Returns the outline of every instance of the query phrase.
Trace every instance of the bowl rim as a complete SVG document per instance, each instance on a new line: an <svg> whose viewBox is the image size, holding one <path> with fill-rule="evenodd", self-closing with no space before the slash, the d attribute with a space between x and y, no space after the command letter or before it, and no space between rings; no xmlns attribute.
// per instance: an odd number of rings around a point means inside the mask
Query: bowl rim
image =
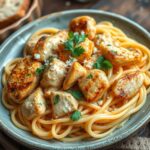
<svg viewBox="0 0 150 150"><path fill-rule="evenodd" d="M3 50L4 50L6 45L14 38L18 35L26 30L34 24L37 23L46 18L48 18L52 16L56 16L69 14L84 13L91 13L99 15L99 14L103 15L104 14L126 22L135 27L141 32L142 32L147 39L150 39L150 33L140 25L137 23L121 15L114 13L106 11L100 10L78 9L74 9L72 10L62 11L54 13L41 17L38 19L32 22L25 25L15 32L9 37L4 41L0 47L0 55ZM18 142L22 144L31 148L35 148L48 149L59 149L59 147L48 145L47 145L33 141L31 141L31 140L21 136L21 135L16 133L12 130L10 130L4 122L3 123L0 117L0 129L1 129L9 136ZM148 112L147 115L143 116L143 118L139 122L129 129L130 132L123 132L125 133L121 135L123 136L117 135L113 140L113 138L108 141L107 140L107 145L100 145L98 142L90 145L89 148L90 149L101 148L105 148L110 146L124 139L125 139L131 135L132 135L139 129L143 126L150 121L150 112ZM78 146L77 149L83 150L88 147L86 147L84 145ZM65 147L65 149L75 149L75 147L71 146L67 146L69 147Z"/></svg>

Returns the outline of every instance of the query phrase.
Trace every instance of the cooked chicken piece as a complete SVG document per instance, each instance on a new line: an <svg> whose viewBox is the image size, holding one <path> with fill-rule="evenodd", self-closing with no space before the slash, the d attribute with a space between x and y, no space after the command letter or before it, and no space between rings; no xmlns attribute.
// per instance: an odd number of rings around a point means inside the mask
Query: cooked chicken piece
<svg viewBox="0 0 150 150"><path fill-rule="evenodd" d="M23 115L25 118L30 120L31 119L34 117L39 116L37 115L42 115L46 110L46 101L45 101L43 93L41 88L37 88L29 97L27 97L21 106L21 111Z"/></svg>
<svg viewBox="0 0 150 150"><path fill-rule="evenodd" d="M117 65L126 66L130 65L134 65L138 64L141 60L142 56L141 52L137 50L134 50L132 51L125 48L120 48L112 46L105 45L101 44L101 47L102 53L105 57L106 58L110 60L112 64Z"/></svg>
<svg viewBox="0 0 150 150"><path fill-rule="evenodd" d="M111 61L112 64L122 66L134 65L139 63L140 62L141 62L142 55L141 51L140 51L136 49L133 50L124 48L119 46L119 48L113 39L109 36L108 38L105 38L105 36L101 36L103 37L100 43L99 47L102 53L103 56L104 54L104 57Z"/></svg>
<svg viewBox="0 0 150 150"><path fill-rule="evenodd" d="M58 57L60 60L66 62L64 61L68 61L71 55L71 52L67 50L66 51L64 44L61 45L61 43L56 50L56 55L57 53Z"/></svg>
<svg viewBox="0 0 150 150"><path fill-rule="evenodd" d="M107 78L104 72L100 70L96 69L92 69L94 70L89 70L86 75L87 76L85 76L78 80L79 82L78 81L79 86L87 101L92 102L97 101L103 96L104 92L108 89L109 85L108 79Z"/></svg>
<svg viewBox="0 0 150 150"><path fill-rule="evenodd" d="M79 16L81 17L77 17L72 20L69 25L70 30L74 32L83 32L88 35L88 38L92 40L95 36L96 32L96 26L95 28L96 24L96 20L95 22L94 18L87 16Z"/></svg>
<svg viewBox="0 0 150 150"><path fill-rule="evenodd" d="M90 40L87 38L86 37L85 41L80 43L79 46L83 48L84 50L84 51L80 56L76 57L75 57L78 61L82 63L84 60L85 59L89 59L91 57L94 47L94 43ZM56 51L60 60L65 61L69 60L69 59L71 56L71 52L69 50L65 50L65 49L64 45L59 45L58 49Z"/></svg>
<svg viewBox="0 0 150 150"><path fill-rule="evenodd" d="M69 93L65 92L58 91L56 92L51 92L51 100L53 112L53 117L56 118L61 117L67 115L72 112L76 110L77 110L78 104L77 100Z"/></svg>
<svg viewBox="0 0 150 150"><path fill-rule="evenodd" d="M50 35L46 34L39 34L41 35L37 35L35 36L30 38L26 44L25 49L25 55L32 55L33 51L34 48L36 44L40 38L44 37L47 38L45 37L50 37Z"/></svg>
<svg viewBox="0 0 150 150"><path fill-rule="evenodd" d="M84 42L80 43L79 46L80 46L85 50L83 54L82 54L78 57L76 57L78 61L82 63L85 59L89 59L91 56L93 52L94 47L94 43L90 40L87 38L86 38Z"/></svg>
<svg viewBox="0 0 150 150"><path fill-rule="evenodd" d="M59 30L55 28L51 29L53 28L44 28L42 29L41 29L37 31L34 33L33 34L28 40L25 46L25 50L24 48L25 52L25 55L32 55L34 46L35 46L39 39L44 36L47 37L49 37L57 33Z"/></svg>
<svg viewBox="0 0 150 150"><path fill-rule="evenodd" d="M71 67L64 81L63 85L63 89L66 90L73 86L76 81L80 78L84 76L86 73L86 69L81 65L77 62L74 62Z"/></svg>
<svg viewBox="0 0 150 150"><path fill-rule="evenodd" d="M43 74L43 76L41 82L41 86L44 88L49 88L47 87L56 88L60 88L62 86L64 78L65 78L66 74L66 64L58 59L54 58L47 68L45 70Z"/></svg>
<svg viewBox="0 0 150 150"><path fill-rule="evenodd" d="M106 45L111 45L120 46L120 43L113 39L110 33L106 33L104 34L96 34L95 38L93 40L95 44L95 46L99 49L100 49L100 45L103 41L105 44Z"/></svg>
<svg viewBox="0 0 150 150"><path fill-rule="evenodd" d="M33 50L32 57L37 60L42 62L49 58L50 56L54 56L56 55L56 51L54 50L58 49L59 45L63 44L67 39L68 38L68 34L67 31L63 30L64 31L60 31L54 35L50 37L41 37L38 41Z"/></svg>
<svg viewBox="0 0 150 150"><path fill-rule="evenodd" d="M122 100L124 99L128 99L134 96L140 89L144 81L144 78L143 73L142 73L138 71L137 71L135 72L134 72L127 74L123 76L118 80L115 82L112 88L112 95L117 98Z"/></svg>
<svg viewBox="0 0 150 150"><path fill-rule="evenodd" d="M9 98L13 100L18 103L19 103L31 93L35 88L39 82L39 78L36 74L36 69L41 67L41 63L35 61L28 57L24 57L26 58L21 59L12 70L12 71L9 77L8 78L8 85L7 83L8 90L8 94Z"/></svg>

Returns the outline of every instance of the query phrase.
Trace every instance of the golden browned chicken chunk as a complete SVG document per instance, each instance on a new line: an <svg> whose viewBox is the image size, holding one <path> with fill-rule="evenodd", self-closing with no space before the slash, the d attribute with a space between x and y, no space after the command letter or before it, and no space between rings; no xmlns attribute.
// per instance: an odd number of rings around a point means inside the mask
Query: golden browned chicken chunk
<svg viewBox="0 0 150 150"><path fill-rule="evenodd" d="M94 47L94 43L90 40L87 38L86 38L84 42L80 43L79 46L80 46L86 51L82 52L84 53L82 54L78 57L76 57L78 61L82 63L85 59L89 59L91 56L93 52Z"/></svg>
<svg viewBox="0 0 150 150"><path fill-rule="evenodd" d="M94 43L90 40L87 38L86 37L85 41L81 42L78 46L84 49L84 52L79 56L74 56L74 58L75 58L80 62L82 63L85 59L89 59L91 57L94 47ZM71 53L69 49L67 49L69 50L65 49L64 45L60 45L58 49L56 51L58 55L58 58L63 61L65 61L69 60L69 59L71 55Z"/></svg>
<svg viewBox="0 0 150 150"><path fill-rule="evenodd" d="M55 28L44 28L42 29L41 29L37 31L32 35L31 36L28 40L25 46L24 53L26 55L32 55L33 51L34 48L39 39L44 36L47 37L49 37L57 33L59 30Z"/></svg>
<svg viewBox="0 0 150 150"><path fill-rule="evenodd" d="M144 80L144 78L143 73L142 73L138 71L134 72L131 73L127 74L126 74L120 78L120 79L115 82L112 88L112 95L117 98L122 100L124 99L128 99L134 96L140 89L143 84Z"/></svg>
<svg viewBox="0 0 150 150"><path fill-rule="evenodd" d="M21 111L23 115L25 118L30 120L31 119L34 117L41 115L46 111L46 102L44 98L43 92L41 88L37 88L30 96L26 98L21 107Z"/></svg>
<svg viewBox="0 0 150 150"><path fill-rule="evenodd" d="M106 45L101 44L101 46L102 54L108 59L113 63L111 64L125 66L131 65L135 65L139 63L140 61L141 63L141 60L142 56L141 51L135 50L129 50L125 48L120 48L109 45L106 46Z"/></svg>
<svg viewBox="0 0 150 150"><path fill-rule="evenodd" d="M121 47L122 46L117 46L118 43L117 43L108 36L103 35L100 43L99 48L104 56L106 58L111 61L112 64L120 66L125 66L139 64L137 63L141 62L142 55L141 51L140 51L136 49L133 50Z"/></svg>
<svg viewBox="0 0 150 150"><path fill-rule="evenodd" d="M81 65L77 62L74 62L71 67L67 75L63 84L63 89L66 90L73 86L76 81L80 78L84 76L86 73L86 69Z"/></svg>
<svg viewBox="0 0 150 150"><path fill-rule="evenodd" d="M90 39L93 39L95 37L96 33L96 20L95 22L94 18L87 16L79 16L81 17L77 17L72 20L69 25L69 29L74 32L81 32L79 33L83 32L88 35L89 40Z"/></svg>
<svg viewBox="0 0 150 150"><path fill-rule="evenodd" d="M13 100L18 103L19 103L33 91L37 85L39 81L39 77L37 76L36 75L36 69L40 67L41 65L42 64L36 61L35 61L28 57L21 59L12 70L12 71L9 77L8 78L7 89L8 87L8 94L9 98Z"/></svg>
<svg viewBox="0 0 150 150"><path fill-rule="evenodd" d="M33 51L34 48L36 44L40 38L44 37L47 38L45 37L50 37L50 35L46 34L39 34L41 35L37 35L33 37L30 38L32 39L29 39L25 47L25 55L32 55Z"/></svg>
<svg viewBox="0 0 150 150"><path fill-rule="evenodd" d="M41 61L42 62L49 58L49 57L54 55L54 56L56 55L56 51L54 50L58 49L59 45L63 44L67 39L68 35L67 31L63 30L61 31L60 31L54 35L50 37L48 37L44 36L39 39L33 50L32 57L38 61Z"/></svg>
<svg viewBox="0 0 150 150"><path fill-rule="evenodd" d="M52 88L60 88L62 86L63 82L64 79L66 75L66 71L67 67L65 63L62 61L58 59L54 58L47 68L45 70L43 74L43 76L41 82L41 86L45 88L51 87Z"/></svg>
<svg viewBox="0 0 150 150"><path fill-rule="evenodd" d="M51 101L53 112L53 117L56 118L67 115L72 112L76 110L77 110L78 104L77 100L69 93L60 91L56 91L58 92L51 92Z"/></svg>
<svg viewBox="0 0 150 150"><path fill-rule="evenodd" d="M87 76L85 76L78 80L80 81L78 83L80 88L84 95L87 101L92 102L97 101L103 96L104 92L108 89L109 85L109 83L105 73L103 71L96 69L92 69L94 70L89 70L86 75Z"/></svg>

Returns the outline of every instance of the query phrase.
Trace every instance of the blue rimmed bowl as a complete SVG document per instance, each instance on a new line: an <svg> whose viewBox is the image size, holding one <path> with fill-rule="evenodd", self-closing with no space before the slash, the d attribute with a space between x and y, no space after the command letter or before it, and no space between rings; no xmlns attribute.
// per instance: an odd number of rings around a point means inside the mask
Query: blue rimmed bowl
<svg viewBox="0 0 150 150"><path fill-rule="evenodd" d="M112 13L103 11L93 10L77 10L65 11L52 14L41 18L33 22L26 25L19 30L13 34L1 45L0 50L0 78L2 78L2 72L5 65L12 59L22 55L23 51L22 51L25 44L30 35L31 35L37 30L41 28L51 27L62 28L60 29L67 28L69 22L72 18L83 15L87 15L91 16L95 18L97 22L105 20L110 21L116 26L123 30L128 36L136 40L150 48L150 34L142 27L136 23L122 16ZM108 136L102 139L98 139L89 141L84 140L79 142L69 143L65 143L55 140L51 140L47 141L38 138L29 133L18 128L12 123L10 117L9 112L2 104L2 100L0 102L0 128L7 134L14 139L23 144L30 147L33 147L45 150L52 149L65 149L63 150L72 149L86 149L103 148L109 146L126 138L132 134L145 124L150 120L150 96L148 96L145 104L140 111L139 111L129 119L129 120L123 127L116 130ZM0 84L0 91L2 91L2 84Z"/></svg>

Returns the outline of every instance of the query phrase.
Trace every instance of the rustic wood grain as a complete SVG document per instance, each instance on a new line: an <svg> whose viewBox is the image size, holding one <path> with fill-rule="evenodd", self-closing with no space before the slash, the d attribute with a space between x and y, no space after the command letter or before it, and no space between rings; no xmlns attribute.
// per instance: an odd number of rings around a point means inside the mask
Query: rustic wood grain
<svg viewBox="0 0 150 150"><path fill-rule="evenodd" d="M137 22L147 29L149 32L150 30L150 0L91 0L90 2L86 3L80 3L73 0L43 0L44 3L43 14L44 15L54 12L58 11L74 9L83 9L81 8L95 9L104 10L117 13L127 17Z"/></svg>
<svg viewBox="0 0 150 150"><path fill-rule="evenodd" d="M125 16L137 22L143 26L150 31L150 0L118 0L100 0L99 3L98 2L95 6L91 7L95 9L100 9L108 11L117 13Z"/></svg>
<svg viewBox="0 0 150 150"><path fill-rule="evenodd" d="M81 3L77 2L74 0L43 0L44 6L43 11L43 15L49 14L50 13L64 10L79 9L86 8L90 8L99 2L99 0L92 0L89 2L85 3Z"/></svg>

